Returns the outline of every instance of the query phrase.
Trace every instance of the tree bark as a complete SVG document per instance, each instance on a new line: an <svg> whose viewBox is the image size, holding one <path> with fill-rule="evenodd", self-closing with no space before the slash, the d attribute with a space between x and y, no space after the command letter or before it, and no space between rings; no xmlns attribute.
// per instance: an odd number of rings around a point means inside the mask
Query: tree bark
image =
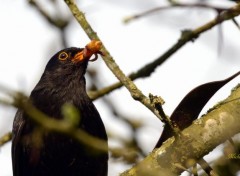
<svg viewBox="0 0 240 176"><path fill-rule="evenodd" d="M192 125L187 128L180 133L177 137L173 137L169 139L159 148L151 152L146 158L130 169L121 174L121 176L141 176L145 175L152 176L167 176L165 175L171 176L178 175L185 170L182 168L188 168L194 165L196 161L206 155L210 152L216 147L236 134L240 132L240 85L237 85L232 91L230 96L210 109L208 112L199 119L195 120Z"/></svg>

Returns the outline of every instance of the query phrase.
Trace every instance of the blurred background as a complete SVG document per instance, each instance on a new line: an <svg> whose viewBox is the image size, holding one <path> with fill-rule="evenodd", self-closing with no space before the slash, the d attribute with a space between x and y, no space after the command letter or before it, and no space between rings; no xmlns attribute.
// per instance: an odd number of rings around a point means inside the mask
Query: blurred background
<svg viewBox="0 0 240 176"><path fill-rule="evenodd" d="M46 64L53 54L63 48L72 46L83 47L90 41L71 14L64 1L52 0L38 0L34 1L20 0L1 0L0 11L1 26L0 31L0 85L5 87L9 90L20 91L29 94L41 76ZM155 8L169 5L168 0L76 0L80 9L85 12L86 17L122 70L126 75L135 71L159 57L179 39L182 30L197 28L216 17L216 10L205 8L189 8L181 7L158 11L126 23L123 21L128 17ZM165 101L163 107L166 114L170 115L182 98L193 88L206 82L224 79L238 71L240 67L240 31L232 21L228 21L204 33L193 42L189 42L155 70L150 77L134 81L145 95L152 94L161 96ZM151 112L138 102L134 101L125 88L120 88L105 96L93 101L101 115L109 135L109 145L127 153L126 157L112 156L109 162L109 176L114 176L131 167L132 163L139 160L153 149L161 133L163 125ZM118 81L107 68L102 60L98 59L95 63L90 63L87 75L88 90L94 90L103 88ZM0 137L11 130L16 109L0 105ZM0 176L12 176L10 142L0 148ZM240 78L236 78L219 91L215 95L205 107L203 113L215 104L229 95L232 88L239 83ZM226 0L204 0L188 1L177 1L183 3L202 3L221 8L231 8L236 3ZM211 161L221 156L225 145L221 145L205 158ZM7 98L6 92L0 90L0 98ZM238 16L235 20L240 21Z"/></svg>

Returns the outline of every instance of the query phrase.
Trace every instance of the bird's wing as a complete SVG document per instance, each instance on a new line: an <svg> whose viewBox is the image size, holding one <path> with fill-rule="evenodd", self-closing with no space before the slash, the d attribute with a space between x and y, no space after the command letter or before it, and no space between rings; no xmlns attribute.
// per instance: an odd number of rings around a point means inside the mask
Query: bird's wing
<svg viewBox="0 0 240 176"><path fill-rule="evenodd" d="M15 117L13 125L13 130L12 149L12 157L13 175L16 176L19 172L19 168L21 167L19 162L16 161L20 161L20 156L22 151L21 142L20 140L22 139L21 136L22 131L25 123L25 120L23 118L23 111L19 110L18 110L15 116Z"/></svg>

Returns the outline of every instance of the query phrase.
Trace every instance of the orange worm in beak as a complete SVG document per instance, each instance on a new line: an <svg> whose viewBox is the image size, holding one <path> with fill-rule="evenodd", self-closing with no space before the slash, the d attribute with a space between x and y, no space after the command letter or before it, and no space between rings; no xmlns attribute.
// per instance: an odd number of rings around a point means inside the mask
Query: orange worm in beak
<svg viewBox="0 0 240 176"><path fill-rule="evenodd" d="M97 40L92 40L91 42L87 44L83 50L81 52L77 53L73 59L73 62L77 62L82 61L86 59L88 59L88 60L93 62L93 61L97 60L98 56L97 54L103 55L103 54L100 50L102 46L102 42ZM90 59L93 54L94 56L94 58L92 59Z"/></svg>

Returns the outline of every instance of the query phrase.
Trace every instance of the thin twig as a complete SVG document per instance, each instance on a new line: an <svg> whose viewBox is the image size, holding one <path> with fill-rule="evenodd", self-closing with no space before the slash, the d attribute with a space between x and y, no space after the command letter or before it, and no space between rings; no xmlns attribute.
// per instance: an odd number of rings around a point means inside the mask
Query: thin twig
<svg viewBox="0 0 240 176"><path fill-rule="evenodd" d="M240 30L240 26L234 17L232 20L236 27Z"/></svg>
<svg viewBox="0 0 240 176"><path fill-rule="evenodd" d="M237 5L219 14L219 16L205 24L193 30L185 30L185 32L182 32L182 34L178 41L163 54L155 60L145 65L135 72L131 73L128 77L132 80L138 79L139 78L143 78L149 76L154 72L156 68L162 64L171 56L175 53L183 46L190 41L194 41L199 35L209 30L215 26L227 20L233 19L240 14L240 4L237 4ZM89 94L93 100L103 96L122 86L122 82L118 82L99 90L96 92L90 92L90 94Z"/></svg>
<svg viewBox="0 0 240 176"><path fill-rule="evenodd" d="M66 27L69 23L69 19L65 19L59 18L59 16L55 18L51 17L50 14L48 14L46 10L39 5L35 0L29 0L29 4L35 7L38 11L49 23L50 24L60 29L62 29Z"/></svg>
<svg viewBox="0 0 240 176"><path fill-rule="evenodd" d="M199 8L215 10L218 14L219 13L223 11L228 10L227 8L223 8L215 6L208 4L196 3L192 4L186 3L172 3L171 5L163 6L154 8L138 14L127 17L124 20L125 23L127 23L131 21L151 14L157 12L164 10L167 10L175 8Z"/></svg>
<svg viewBox="0 0 240 176"><path fill-rule="evenodd" d="M208 173L208 176L214 175L212 176L218 176L208 162L202 158L197 161L197 162L206 173L207 175Z"/></svg>
<svg viewBox="0 0 240 176"><path fill-rule="evenodd" d="M10 132L7 133L0 138L0 147L2 147L2 146L10 141L11 141L12 137L12 133Z"/></svg>

